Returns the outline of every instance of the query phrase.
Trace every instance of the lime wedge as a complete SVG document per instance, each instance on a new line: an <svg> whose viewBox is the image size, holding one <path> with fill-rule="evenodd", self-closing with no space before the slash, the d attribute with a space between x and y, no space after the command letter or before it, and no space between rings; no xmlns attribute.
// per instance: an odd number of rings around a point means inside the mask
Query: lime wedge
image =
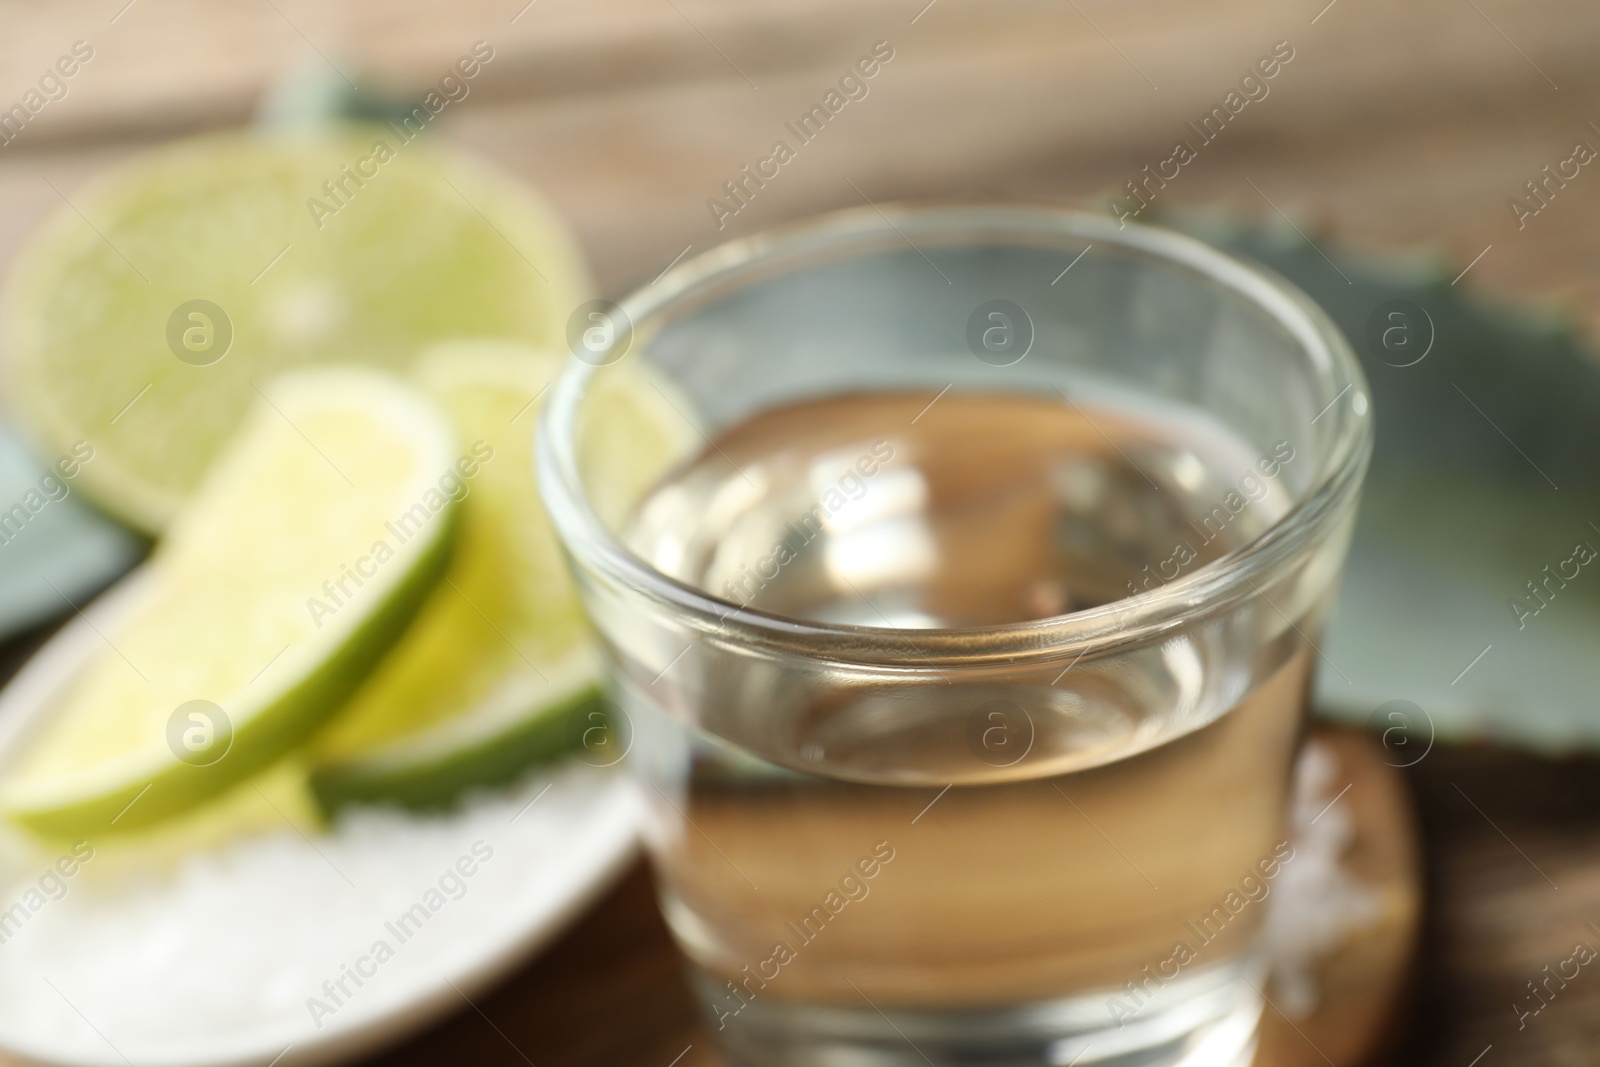
<svg viewBox="0 0 1600 1067"><path fill-rule="evenodd" d="M312 788L328 809L355 802L392 802L419 808L447 807L467 788L514 780L529 764L555 758L580 743L597 722L600 668L579 601L535 487L532 440L541 397L561 367L560 358L508 342L464 341L432 348L421 361L416 376L455 418L459 435L481 462L467 482L457 545L445 577L400 643L316 742L312 758ZM602 418L634 419L638 447L631 455L613 449L596 458L614 486L644 489L670 461L690 448L691 429L637 373L608 366Z"/></svg>
<svg viewBox="0 0 1600 1067"><path fill-rule="evenodd" d="M407 369L424 346L454 336L492 336L563 348L567 318L588 293L587 273L564 227L529 189L481 165L431 147L426 137L409 144L387 125L322 134L213 134L187 140L135 158L72 196L31 238L15 260L0 306L0 373L13 417L51 458L86 440L97 452L75 484L109 512L147 531L159 531L177 511L255 397L252 387L286 369L323 361Z"/></svg>
<svg viewBox="0 0 1600 1067"><path fill-rule="evenodd" d="M266 387L246 422L146 566L136 573L127 608L109 625L93 624L105 643L51 702L34 736L27 738L0 785L0 811L39 834L88 836L147 825L191 806L268 765L308 735L348 696L414 615L443 569L453 534L459 483L456 436L440 410L415 390L373 369L326 368L289 375Z"/></svg>

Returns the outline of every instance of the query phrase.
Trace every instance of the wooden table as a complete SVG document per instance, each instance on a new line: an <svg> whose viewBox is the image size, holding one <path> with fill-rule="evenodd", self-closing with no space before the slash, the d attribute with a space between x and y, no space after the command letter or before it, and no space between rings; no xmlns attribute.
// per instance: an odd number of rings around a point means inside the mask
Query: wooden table
<svg viewBox="0 0 1600 1067"><path fill-rule="evenodd" d="M1591 326L1600 322L1600 175L1587 166L1520 225L1507 203L1582 140L1599 147L1600 5L1572 0L1210 0L1117 4L1107 0L617 0L410 0L213 5L193 0L62 0L0 9L0 107L8 105L78 39L95 50L69 88L0 152L0 264L35 223L105 164L178 133L246 120L264 88L289 65L416 95L480 39L497 55L437 134L480 151L539 185L573 222L608 295L647 281L676 258L770 225L833 208L904 198L994 196L1097 206L1162 159L1276 42L1288 41L1295 58L1158 196L1157 207L1220 207L1246 217L1290 216L1314 238L1330 231L1356 247L1431 251L1466 288L1558 305ZM1575 940L1600 941L1600 762L1550 762L1500 749L1439 747L1406 775L1421 814L1428 896L1425 948L1397 1062L1451 1067L1591 1063L1600 1044L1600 972L1587 969L1521 1030L1514 1009L1541 968L1569 956ZM647 875L637 868L565 939L495 994L383 1062L670 1066L713 1063L652 902ZM895 57L817 139L720 229L707 204L878 41L889 41Z"/></svg>
<svg viewBox="0 0 1600 1067"><path fill-rule="evenodd" d="M1594 322L1600 290L1593 238L1600 230L1600 176L1585 169L1520 229L1506 203L1583 138L1600 148L1595 99L1600 8L1577 0L1333 0L1154 0L1127 6L1107 0L839 0L534 0L277 1L220 8L190 0L63 0L3 9L0 94L19 94L77 39L89 42L96 56L0 155L0 264L25 232L88 175L122 155L181 132L248 119L263 89L294 63L322 77L419 95L478 39L496 49L468 97L441 117L441 134L485 153L541 186L574 223L608 294L650 279L681 252L827 209L900 198L994 195L1103 206L1164 157L1281 40L1296 56L1157 198L1156 206L1219 206L1264 219L1281 209L1314 235L1322 225L1367 248L1432 250L1461 267L1493 245L1469 273L1470 285L1566 306ZM863 100L853 103L720 230L706 205L880 39L895 50Z"/></svg>

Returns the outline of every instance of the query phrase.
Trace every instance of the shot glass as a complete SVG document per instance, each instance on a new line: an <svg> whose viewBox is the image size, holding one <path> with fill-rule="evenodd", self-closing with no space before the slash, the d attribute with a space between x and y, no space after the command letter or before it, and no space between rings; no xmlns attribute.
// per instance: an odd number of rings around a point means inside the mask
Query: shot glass
<svg viewBox="0 0 1600 1067"><path fill-rule="evenodd" d="M1284 280L1179 234L1047 207L884 207L845 212L733 243L677 266L618 305L587 309L571 365L550 392L536 444L542 492L607 659L613 724L649 809L646 835L666 915L714 1033L733 1062L750 1065L1244 1064L1254 1053L1266 970L1261 931L1274 881L1295 856L1284 830L1289 773L1305 728L1308 688L1372 445L1367 386L1346 341L1319 309ZM622 486L593 457L650 454L657 469ZM631 390L654 415L619 418L616 397Z"/></svg>

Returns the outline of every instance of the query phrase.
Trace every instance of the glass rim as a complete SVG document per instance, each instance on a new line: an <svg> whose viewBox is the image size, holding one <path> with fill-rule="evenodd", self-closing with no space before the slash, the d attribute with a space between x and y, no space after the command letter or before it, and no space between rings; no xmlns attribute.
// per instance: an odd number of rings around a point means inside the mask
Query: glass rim
<svg viewBox="0 0 1600 1067"><path fill-rule="evenodd" d="M1083 658L1090 654L1143 643L1254 595L1344 513L1358 489L1372 450L1373 430L1365 375L1346 338L1318 305L1286 279L1184 234L1139 222L1130 226L1094 213L1047 204L884 204L837 211L736 239L673 266L619 302L629 333L637 339L651 322L749 279L894 243L915 246L907 234L958 236L965 232L1015 239L1015 243L1101 242L1190 271L1267 315L1284 329L1313 368L1324 417L1333 422L1332 444L1308 487L1275 522L1255 538L1186 575L1121 599L1074 612L1012 623L969 627L918 629L821 622L776 614L737 604L656 570L609 530L594 511L582 488L575 447L578 414L589 383L607 364L569 357L543 405L536 436L536 468L543 500L561 542L574 562L671 610L700 634L828 661L889 668L915 668Z"/></svg>

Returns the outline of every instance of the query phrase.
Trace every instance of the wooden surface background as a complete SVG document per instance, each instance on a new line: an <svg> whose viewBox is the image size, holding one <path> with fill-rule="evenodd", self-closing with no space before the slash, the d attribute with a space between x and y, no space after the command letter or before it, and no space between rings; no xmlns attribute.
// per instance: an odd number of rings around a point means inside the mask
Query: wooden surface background
<svg viewBox="0 0 1600 1067"><path fill-rule="evenodd" d="M91 174L124 155L174 135L248 120L264 90L289 72L417 95L480 39L496 57L430 134L471 147L537 184L573 222L608 296L651 279L677 257L780 222L869 200L988 196L1104 206L1107 197L1156 161L1278 41L1289 41L1296 58L1160 195L1159 207L1216 207L1248 217L1290 216L1315 239L1326 232L1371 251L1424 250L1466 288L1563 308L1592 328L1600 315L1600 168L1587 166L1520 229L1506 202L1583 140L1600 148L1600 5L1572 0L1149 0L1135 5L1099 0L481 0L361 2L149 0L0 2L0 112L10 108L76 40L89 43L95 56L17 137L0 147L0 264L32 226ZM1600 764L1544 761L1495 748L1436 749L1406 774L1421 811L1428 899L1426 939L1395 1062L1453 1067L1593 1063L1600 1044L1600 971L1585 970L1520 1029L1514 1005L1527 1003L1527 983L1570 954L1575 941L1600 942ZM600 1064L695 1067L711 1062L652 905L647 877L637 869L566 938L508 985L385 1063ZM705 204L880 39L896 53L856 101L722 229Z"/></svg>
<svg viewBox="0 0 1600 1067"><path fill-rule="evenodd" d="M490 156L539 185L573 221L608 294L648 280L682 251L830 208L901 198L990 195L1098 205L1156 161L1278 41L1289 41L1296 58L1160 196L1162 205L1217 206L1264 218L1280 210L1371 249L1430 249L1459 268L1493 245L1470 273L1470 285L1596 314L1600 175L1584 170L1520 231L1506 202L1583 138L1598 148L1600 7L1577 0L1254 0L1144 0L836 0L401 0L349 3L267 0L221 6L198 0L8 0L0 6L0 107L9 107L74 40L88 42L96 56L0 155L0 261L60 196L109 161L169 135L249 119L263 90L292 70L419 94L479 39L496 50L467 99L445 112L439 134ZM704 205L879 40L889 41L896 56L855 101L722 231Z"/></svg>

